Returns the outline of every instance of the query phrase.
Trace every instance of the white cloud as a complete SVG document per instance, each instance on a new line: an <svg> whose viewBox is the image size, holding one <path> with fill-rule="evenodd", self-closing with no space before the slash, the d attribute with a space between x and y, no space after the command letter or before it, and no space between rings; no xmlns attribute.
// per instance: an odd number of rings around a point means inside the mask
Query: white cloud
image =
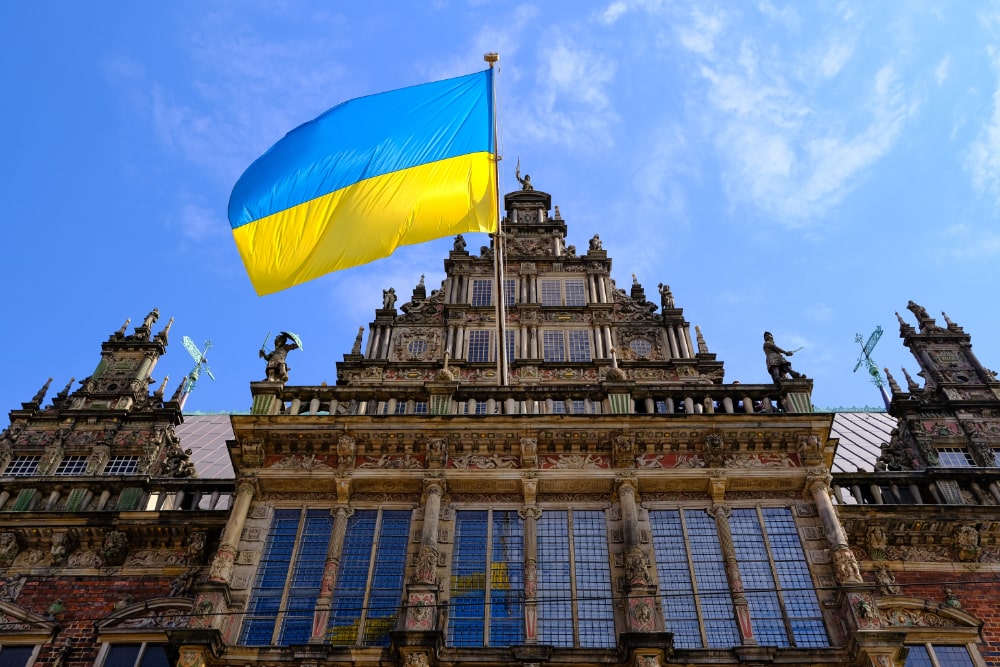
<svg viewBox="0 0 1000 667"><path fill-rule="evenodd" d="M832 78L838 74L853 54L854 46L845 42L838 42L831 45L825 52L820 62L819 69L822 76L826 78Z"/></svg>
<svg viewBox="0 0 1000 667"><path fill-rule="evenodd" d="M221 236L227 228L226 222L222 220L217 210L210 209L192 204L186 204L181 209L177 220L183 235L192 241L203 241L213 237Z"/></svg>
<svg viewBox="0 0 1000 667"><path fill-rule="evenodd" d="M625 2L619 0L608 5L598 17L599 21L607 25L613 25L627 10L627 6Z"/></svg>
<svg viewBox="0 0 1000 667"><path fill-rule="evenodd" d="M694 53L707 58L712 56L715 46L715 41L724 26L726 16L720 11L709 15L697 8L692 11L692 20L690 24L678 28L678 37L680 42L685 48Z"/></svg>
<svg viewBox="0 0 1000 667"><path fill-rule="evenodd" d="M770 2L762 2L758 4L758 9L764 16L773 21L783 24L788 28L794 30L799 28L801 20L793 5L789 5L780 9Z"/></svg>
<svg viewBox="0 0 1000 667"><path fill-rule="evenodd" d="M1000 202L1000 60L995 52L992 52L993 66L998 75L998 79L993 95L992 115L981 129L976 139L970 146L966 154L965 167L971 174L973 185L980 193L992 196Z"/></svg>
<svg viewBox="0 0 1000 667"><path fill-rule="evenodd" d="M949 75L951 62L949 56L944 56L935 69L935 81L938 86L942 85L947 79Z"/></svg>
<svg viewBox="0 0 1000 667"><path fill-rule="evenodd" d="M819 67L800 73L792 66L799 54L783 54L774 38L758 45L751 34L736 42L722 29L723 20L708 20L696 11L682 34L712 35L712 39L681 39L682 45L697 58L700 77L708 86L703 103L696 105L719 153L726 190L733 199L748 202L784 224L797 227L821 217L844 197L865 171L890 151L916 107L892 65L886 64L870 75L869 92L846 100L838 94L832 99L826 96L825 82L835 76L854 55L850 40L834 40L819 59Z"/></svg>
<svg viewBox="0 0 1000 667"><path fill-rule="evenodd" d="M540 94L529 100L521 100L513 115L513 123L521 128L526 139L541 139L552 143L578 147L607 147L614 143L608 128L618 119L609 94L609 88L616 71L616 62L597 51L578 46L571 38L557 33L551 44L540 55L541 62L537 75L537 88Z"/></svg>

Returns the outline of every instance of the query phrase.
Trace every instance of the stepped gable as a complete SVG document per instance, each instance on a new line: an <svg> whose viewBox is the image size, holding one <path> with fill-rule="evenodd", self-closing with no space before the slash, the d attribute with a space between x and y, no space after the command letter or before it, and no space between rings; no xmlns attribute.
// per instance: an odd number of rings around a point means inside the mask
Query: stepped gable
<svg viewBox="0 0 1000 667"><path fill-rule="evenodd" d="M636 277L628 291L616 285L610 274L612 263L598 235L586 242L570 243L567 225L557 207L552 215L550 194L536 190L520 190L504 196L506 214L503 224L507 330L511 384L592 383L606 379L615 358L626 380L641 385L669 383L722 384L724 369L699 332L694 336L681 308L676 307L669 286L661 285L658 303L650 300ZM494 274L494 244L471 250L460 235L444 263L446 279L428 295L422 276L410 299L397 310L394 306L377 309L364 351L359 344L338 366L338 384L370 384L374 381L418 384L434 379L448 353L450 369L460 383L496 384L494 333L496 314L492 281Z"/></svg>
<svg viewBox="0 0 1000 667"><path fill-rule="evenodd" d="M100 361L92 374L79 382L79 387L73 392L73 379L44 407L45 396L52 379L30 400L22 404L21 409L10 411L10 427L0 435L0 471L7 471L13 460L26 469L13 471L18 475L65 475L68 467L81 467L75 474L101 475L111 460L130 462L120 473L170 477L194 476L194 469L179 443L174 427L184 420L177 400L165 397L167 377L158 382L152 376L158 360L165 352L172 320L157 332L152 332L160 313L155 308L128 334L129 320L102 344Z"/></svg>
<svg viewBox="0 0 1000 667"><path fill-rule="evenodd" d="M994 372L984 367L972 351L971 336L944 314L945 325L941 326L924 308L910 300L907 307L917 319L917 327L912 326L897 312L903 344L912 352L919 369L915 375L923 380L922 386L906 368L901 369L907 384L905 392L890 374L890 385L893 391L890 413L899 420L899 426L884 454L884 467L899 470L922 470L928 467L953 467L960 464L981 467L995 467L1000 445L1000 384ZM965 461L951 461L952 454L964 457Z"/></svg>

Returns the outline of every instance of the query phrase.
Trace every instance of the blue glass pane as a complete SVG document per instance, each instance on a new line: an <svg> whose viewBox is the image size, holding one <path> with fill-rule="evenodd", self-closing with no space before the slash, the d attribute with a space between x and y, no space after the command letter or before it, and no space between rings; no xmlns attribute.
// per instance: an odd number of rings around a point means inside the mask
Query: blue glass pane
<svg viewBox="0 0 1000 667"><path fill-rule="evenodd" d="M299 524L300 510L275 510L270 531L261 556L261 560L244 621L240 643L246 645L271 645L274 627L286 581Z"/></svg>
<svg viewBox="0 0 1000 667"><path fill-rule="evenodd" d="M777 587L771 570L767 547L755 508L732 510L730 525L742 580L746 591L754 635L759 645L774 646L789 646L789 638L778 598Z"/></svg>
<svg viewBox="0 0 1000 667"><path fill-rule="evenodd" d="M355 645L357 641L364 603L364 599L374 542L378 510L355 510L348 522L341 553L334 595L332 600L328 636L331 643L335 645Z"/></svg>
<svg viewBox="0 0 1000 667"><path fill-rule="evenodd" d="M683 515L688 535L695 580L697 599L699 605L708 646L724 648L740 645L741 641L738 633L733 605L715 520L704 511L688 510Z"/></svg>
<svg viewBox="0 0 1000 667"><path fill-rule="evenodd" d="M933 667L933 664L925 646L921 645L908 646L908 653L904 667Z"/></svg>
<svg viewBox="0 0 1000 667"><path fill-rule="evenodd" d="M653 536L654 555L659 578L660 595L664 613L665 629L674 634L674 645L680 648L702 648L702 641L693 585L690 572L689 558L681 524L679 510L662 510L649 512Z"/></svg>
<svg viewBox="0 0 1000 667"><path fill-rule="evenodd" d="M545 510L536 523L537 533L538 575L538 634L540 643L556 646L570 647L574 645L571 575L569 540L568 511Z"/></svg>
<svg viewBox="0 0 1000 667"><path fill-rule="evenodd" d="M765 508L762 512L779 585L794 644L800 647L823 647L830 645L812 580L791 510L787 508Z"/></svg>
<svg viewBox="0 0 1000 667"><path fill-rule="evenodd" d="M0 652L0 667L25 667L33 652L34 646L4 646Z"/></svg>
<svg viewBox="0 0 1000 667"><path fill-rule="evenodd" d="M450 585L448 644L452 646L483 646L486 602L486 579L488 511L460 511L456 513L455 538Z"/></svg>
<svg viewBox="0 0 1000 667"><path fill-rule="evenodd" d="M934 645L933 650L940 666L941 667L971 667L973 663L966 646L948 646ZM909 661L907 661L907 666L909 665Z"/></svg>
<svg viewBox="0 0 1000 667"><path fill-rule="evenodd" d="M573 512L573 530L575 557L577 604L580 643L581 647L614 647L616 643L612 597L612 588L604 511L597 510L585 511L577 510Z"/></svg>
<svg viewBox="0 0 1000 667"><path fill-rule="evenodd" d="M160 645L147 645L139 667L171 667L164 647Z"/></svg>
<svg viewBox="0 0 1000 667"><path fill-rule="evenodd" d="M135 664L141 650L141 644L115 644L110 647L104 663L104 667L135 667ZM4 655L7 650L5 649L0 655Z"/></svg>
<svg viewBox="0 0 1000 667"><path fill-rule="evenodd" d="M312 510L307 512L305 525L300 539L300 543L289 587L286 608L278 643L282 645L303 644L308 642L311 634L313 617L319 592L333 525L333 518L328 510Z"/></svg>
<svg viewBox="0 0 1000 667"><path fill-rule="evenodd" d="M492 515L492 538L490 568L490 585L489 589L490 609L489 646L508 646L524 642L524 619L523 600L524 586L523 563L523 521L515 511L503 511L493 510Z"/></svg>
<svg viewBox="0 0 1000 667"><path fill-rule="evenodd" d="M383 511L379 532L378 546L376 551L362 643L367 646L389 646L389 632L395 629L402 597L411 512L406 510Z"/></svg>

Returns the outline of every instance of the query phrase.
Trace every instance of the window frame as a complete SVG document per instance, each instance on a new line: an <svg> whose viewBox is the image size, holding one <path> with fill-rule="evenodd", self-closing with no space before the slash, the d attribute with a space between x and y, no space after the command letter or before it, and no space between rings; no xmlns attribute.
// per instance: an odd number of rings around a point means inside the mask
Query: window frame
<svg viewBox="0 0 1000 667"><path fill-rule="evenodd" d="M542 515L536 520L537 600L537 642L563 648L594 649L609 649L617 646L618 632L614 603L614 571L608 510L605 505L578 504L571 507L541 505ZM543 526L557 513L565 513L566 541L565 566L563 573L569 578L569 617L548 616L559 606L560 597L565 597L566 591L553 581L552 588L546 586L547 571L557 562L546 545L547 535L543 533ZM590 544L578 544L578 537L582 541L595 536L587 534L587 529L579 526L586 520L580 514L594 514L600 516L603 527L603 559L587 558L602 540L591 540ZM597 598L587 601L586 590L595 590L579 582L586 581L592 582L606 574L606 579L598 590L606 591L607 601ZM557 629L568 621L571 626L572 642L568 644L559 637L547 634L547 625ZM553 548L561 548L564 543L553 533ZM593 616L599 607L603 607L603 616L597 618ZM581 618L585 613L590 615L581 624ZM584 636L583 628L589 632ZM552 572L558 578L558 572Z"/></svg>
<svg viewBox="0 0 1000 667"><path fill-rule="evenodd" d="M591 363L593 359L593 350L592 331L585 328L549 328L541 330L542 336L542 358L544 363ZM580 341L586 342L585 355L580 352L584 346L579 345ZM559 355L555 354L555 345L558 344Z"/></svg>
<svg viewBox="0 0 1000 667"><path fill-rule="evenodd" d="M519 515L519 507L505 506L470 506L456 509L453 547L449 565L448 602L448 619L445 631L445 639L447 647L494 648L523 644L526 635L524 605L525 522ZM475 567L478 563L465 561L460 564L459 559L468 556L461 552L463 538L460 529L460 520L463 514L471 520L475 519L473 513L485 513L486 534L483 538L483 559L482 588L467 588L470 593L482 592L481 617L462 617L456 609L460 603L457 599L460 590L455 581L462 575L456 574L456 568ZM497 523L496 513L504 513L518 525L512 536L521 538L514 548L519 554L519 559L497 562L494 558L497 547L495 539ZM508 583L513 579L514 586L507 585L513 595L511 599L500 596L494 600L496 565L508 562L507 575ZM464 641L455 644L456 630L455 624L463 620L469 625L476 625L480 633L474 636L479 639L479 643ZM493 608L505 600L516 610L507 616L514 621L494 626ZM509 643L496 643L494 636L502 631L504 627L518 635ZM481 607L474 601L468 607ZM469 541L474 541L479 535L472 535ZM475 549L475 544L467 548ZM488 582L486 572L490 573Z"/></svg>
<svg viewBox="0 0 1000 667"><path fill-rule="evenodd" d="M24 667L31 667L36 664L40 651L43 640L39 642L12 642L0 640L0 655L6 649L23 649L30 648L31 652L24 663Z"/></svg>
<svg viewBox="0 0 1000 667"><path fill-rule="evenodd" d="M465 340L465 360L469 363L496 363L495 329L471 329L466 331ZM505 329L505 334L508 359L508 364L516 360L517 331L512 329ZM474 336L477 340L475 344L476 358L472 358ZM484 349L485 344L485 355L481 354ZM486 341L481 340L485 336Z"/></svg>
<svg viewBox="0 0 1000 667"><path fill-rule="evenodd" d="M562 307L568 307L575 308L588 306L586 280L578 277L546 277L538 279L538 296L540 305L547 308Z"/></svg>
<svg viewBox="0 0 1000 667"><path fill-rule="evenodd" d="M324 630L324 644L333 646L356 647L384 647L389 645L389 632L394 629L403 610L403 597L405 593L405 574L407 569L409 547L414 520L412 506L389 505L384 507L354 507L348 522L338 558L340 563L332 596L327 626ZM359 539L352 532L363 518L362 513L374 513L374 522L371 528L370 546L361 595L361 605L353 640L333 642L333 635L337 630L334 626L336 619L346 617L337 615L340 602L349 600L345 591L345 579L348 575L344 568L348 560L344 555L352 540ZM371 601L377 590L396 591L394 612L387 616L371 616L370 611L377 608ZM388 562L388 567L397 567L398 586L392 589L378 588L374 585L380 577L390 576L394 574L378 568ZM370 633L369 622L376 619L391 621L386 629L376 635ZM399 524L393 525L386 521L386 513L405 515L405 529L399 531ZM402 551L394 550L391 542L392 538L402 542ZM398 561L381 559L387 555L391 557L399 556ZM389 530L397 530L394 535L386 535L387 524ZM359 537L365 544L365 534Z"/></svg>
<svg viewBox="0 0 1000 667"><path fill-rule="evenodd" d="M469 282L469 286L468 303L474 307L491 307L494 305L492 300L493 294L493 278L472 278ZM517 280L513 278L504 277L504 287L505 307L513 307L517 302Z"/></svg>

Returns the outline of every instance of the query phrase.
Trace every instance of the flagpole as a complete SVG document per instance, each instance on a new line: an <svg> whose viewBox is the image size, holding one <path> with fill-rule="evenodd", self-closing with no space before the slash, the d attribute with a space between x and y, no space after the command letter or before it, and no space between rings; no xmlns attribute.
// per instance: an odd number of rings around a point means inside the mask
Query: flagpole
<svg viewBox="0 0 1000 667"><path fill-rule="evenodd" d="M505 295L504 254L504 237L502 229L502 214L500 209L499 162L503 157L499 154L499 128L496 95L496 81L497 69L491 77L491 94L493 105L493 131L495 146L495 173L494 186L497 205L497 231L494 235L494 262L496 317L496 346L498 386L508 386L508 363L506 345L506 318ZM492 52L483 55L491 70L499 60L499 53Z"/></svg>

